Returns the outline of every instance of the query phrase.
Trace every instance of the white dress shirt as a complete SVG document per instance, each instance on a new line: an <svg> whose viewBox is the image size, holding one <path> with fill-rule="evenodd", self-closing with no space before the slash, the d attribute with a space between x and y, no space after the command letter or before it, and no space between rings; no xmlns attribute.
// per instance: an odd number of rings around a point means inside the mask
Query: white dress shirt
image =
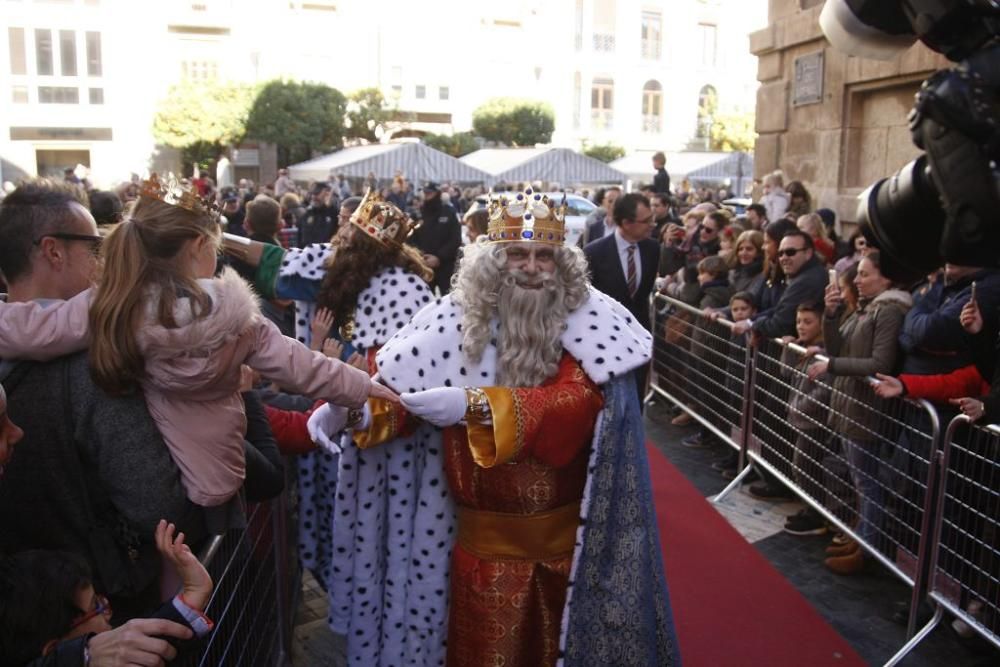
<svg viewBox="0 0 1000 667"><path fill-rule="evenodd" d="M621 235L620 229L616 229L614 234L623 273L627 284L628 274L628 249L631 245L635 247L634 254L634 261L636 276L636 288L641 283L642 273L641 259L638 244L625 240Z"/></svg>

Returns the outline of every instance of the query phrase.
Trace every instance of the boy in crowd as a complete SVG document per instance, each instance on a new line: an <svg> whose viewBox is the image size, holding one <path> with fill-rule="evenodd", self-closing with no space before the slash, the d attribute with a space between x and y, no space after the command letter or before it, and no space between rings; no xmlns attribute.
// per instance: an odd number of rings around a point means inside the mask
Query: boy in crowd
<svg viewBox="0 0 1000 667"><path fill-rule="evenodd" d="M731 398L734 409L742 409L743 386L746 360L746 334L731 335L730 349L727 367L726 394ZM731 321L736 322L744 320L752 320L757 314L756 300L752 292L740 291L732 295L729 302L729 308ZM738 453L734 450L729 450L720 458L712 463L713 469L718 470L726 479L734 479L737 473Z"/></svg>
<svg viewBox="0 0 1000 667"><path fill-rule="evenodd" d="M113 629L109 621L113 612L107 599L94 590L89 565L79 556L69 552L46 550L30 550L0 559L0 665L90 665L105 648L99 636ZM175 526L162 520L156 528L156 544L163 558L174 566L182 582L181 592L157 611L154 617L171 621L191 629L196 637L202 637L212 630L213 624L203 613L212 592L213 584L209 574L184 542L184 533L174 536ZM175 653L163 639L149 636L136 637L130 658L137 658L135 651L148 654L154 665L164 656L173 657Z"/></svg>
<svg viewBox="0 0 1000 667"><path fill-rule="evenodd" d="M812 361L811 356L823 353L823 303L803 303L796 308L796 336L787 336L782 339L787 343L792 342L809 350L810 354L800 355L786 346L783 352L782 364L790 378L791 392L788 413L789 424L796 429L793 459L793 474L798 487L808 492L811 497L822 500L824 493L822 489L823 471L821 463L825 453L828 432L825 426L829 410L830 380L825 374L814 380L808 380L805 369ZM796 535L820 535L827 531L827 523L818 512L808 506L786 520L783 531Z"/></svg>

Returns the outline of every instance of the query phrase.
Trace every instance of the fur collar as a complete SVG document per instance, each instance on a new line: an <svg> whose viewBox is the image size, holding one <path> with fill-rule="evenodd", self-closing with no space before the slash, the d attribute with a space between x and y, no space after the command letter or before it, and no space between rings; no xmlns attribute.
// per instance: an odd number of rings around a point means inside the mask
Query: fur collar
<svg viewBox="0 0 1000 667"><path fill-rule="evenodd" d="M353 343L358 348L369 349L386 343L392 334L400 330L418 312L434 299L426 282L401 268L393 266L382 270L371 279L368 287L359 294L355 316L355 329Z"/></svg>
<svg viewBox="0 0 1000 667"><path fill-rule="evenodd" d="M472 365L462 354L461 309L447 296L420 311L411 322L393 336L376 355L380 376L397 392L410 392L445 386L490 386L495 382L496 362L496 349L494 345L486 345L481 362ZM652 335L638 324L625 308L596 289L591 288L588 300L568 316L565 331L561 338L564 350L575 358L594 382L601 384L648 362L652 354Z"/></svg>
<svg viewBox="0 0 1000 667"><path fill-rule="evenodd" d="M177 299L173 313L179 327L168 329L157 322L156 313L159 299L151 294L145 309L145 322L138 333L140 349L147 359L172 357L180 355L193 356L203 356L220 348L246 331L261 316L258 299L248 284L232 268L225 268L218 278L197 280L211 299L211 311L207 316L196 319L192 317L190 301L187 297Z"/></svg>

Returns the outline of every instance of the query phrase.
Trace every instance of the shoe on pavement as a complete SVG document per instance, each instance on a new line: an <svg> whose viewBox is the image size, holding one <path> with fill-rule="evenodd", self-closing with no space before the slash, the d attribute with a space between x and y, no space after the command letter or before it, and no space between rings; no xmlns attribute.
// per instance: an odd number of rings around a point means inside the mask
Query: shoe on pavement
<svg viewBox="0 0 1000 667"><path fill-rule="evenodd" d="M860 547L858 543L852 540L842 545L832 544L825 549L825 553L829 556L837 557L850 555L857 551Z"/></svg>
<svg viewBox="0 0 1000 667"><path fill-rule="evenodd" d="M826 522L814 512L806 509L802 509L797 514L787 518L783 528L784 532L794 535L802 536L813 535L822 535L826 533L828 529Z"/></svg>
<svg viewBox="0 0 1000 667"><path fill-rule="evenodd" d="M766 500L789 500L795 497L783 486L773 486L765 482L764 483L754 484L749 487L749 493L756 498Z"/></svg>
<svg viewBox="0 0 1000 667"><path fill-rule="evenodd" d="M708 448L711 444L710 437L706 436L701 432L697 432L682 439L681 443L684 447L691 448Z"/></svg>
<svg viewBox="0 0 1000 667"><path fill-rule="evenodd" d="M836 574L844 576L848 576L856 574L862 571L865 563L865 559L862 550L858 549L853 553L848 555L837 557L831 557L824 560L824 565L830 570Z"/></svg>
<svg viewBox="0 0 1000 667"><path fill-rule="evenodd" d="M675 426L685 426L689 424L693 421L693 417L689 413L685 412L681 412L681 413L673 418L670 423Z"/></svg>
<svg viewBox="0 0 1000 667"><path fill-rule="evenodd" d="M832 539L831 546L843 546L853 541L846 533L841 532L837 532Z"/></svg>

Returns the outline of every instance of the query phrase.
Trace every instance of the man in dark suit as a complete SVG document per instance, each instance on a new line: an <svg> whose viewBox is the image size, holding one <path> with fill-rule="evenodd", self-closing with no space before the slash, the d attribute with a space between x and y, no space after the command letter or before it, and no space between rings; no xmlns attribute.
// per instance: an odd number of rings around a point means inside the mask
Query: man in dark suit
<svg viewBox="0 0 1000 667"><path fill-rule="evenodd" d="M596 288L622 304L643 327L650 329L650 297L655 281L659 256L659 244L649 237L654 221L649 200L641 194L631 193L618 198L611 213L616 227L614 233L589 243L584 250L590 267L592 284ZM644 393L648 367L643 367L635 371L640 400Z"/></svg>

